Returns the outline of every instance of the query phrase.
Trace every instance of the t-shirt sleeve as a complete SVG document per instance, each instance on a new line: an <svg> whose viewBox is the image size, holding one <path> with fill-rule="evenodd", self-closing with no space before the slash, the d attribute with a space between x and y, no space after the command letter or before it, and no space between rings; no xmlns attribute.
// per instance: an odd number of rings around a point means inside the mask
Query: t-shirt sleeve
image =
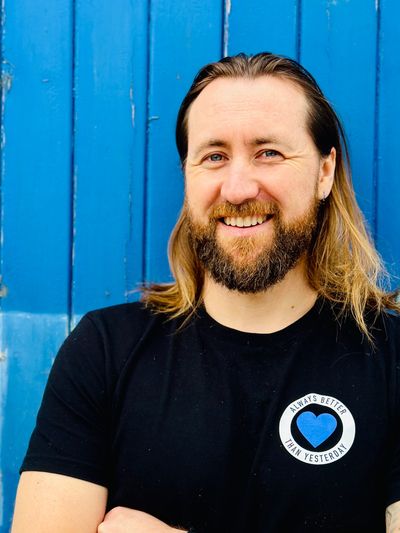
<svg viewBox="0 0 400 533"><path fill-rule="evenodd" d="M104 486L108 485L107 461L109 446L109 379L105 354L106 350L105 341L89 314L84 316L60 348L51 370L28 449L20 471L41 471L62 474L92 482Z"/></svg>

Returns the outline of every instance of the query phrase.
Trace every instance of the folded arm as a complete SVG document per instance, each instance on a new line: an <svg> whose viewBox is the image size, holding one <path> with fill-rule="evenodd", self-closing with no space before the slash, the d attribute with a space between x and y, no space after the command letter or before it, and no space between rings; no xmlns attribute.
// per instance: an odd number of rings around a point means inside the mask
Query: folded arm
<svg viewBox="0 0 400 533"><path fill-rule="evenodd" d="M22 474L18 488L13 523L11 533L55 533L105 533L119 531L128 531L134 533L169 533L187 531L175 528L142 511L120 507L114 508L105 515L107 496L107 489L99 485L67 476L52 473L27 471Z"/></svg>
<svg viewBox="0 0 400 533"><path fill-rule="evenodd" d="M43 472L22 472L17 493L13 523L11 533L55 533L96 533L99 525L104 519L107 497L107 489L99 485L67 476Z"/></svg>
<svg viewBox="0 0 400 533"><path fill-rule="evenodd" d="M386 512L386 533L400 533L400 501L394 503L387 507Z"/></svg>

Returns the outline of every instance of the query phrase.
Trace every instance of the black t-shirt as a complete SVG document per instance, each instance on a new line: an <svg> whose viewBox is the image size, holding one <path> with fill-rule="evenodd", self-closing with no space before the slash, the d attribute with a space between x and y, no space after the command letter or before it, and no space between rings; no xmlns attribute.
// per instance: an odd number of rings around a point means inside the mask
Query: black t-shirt
<svg viewBox="0 0 400 533"><path fill-rule="evenodd" d="M146 511L173 526L194 527L201 533L367 532L385 532L384 507L400 499L400 416L399 377L400 319L386 314L374 324L375 351L361 334L350 317L339 321L328 303L319 300L307 314L287 328L271 334L250 334L227 328L213 320L203 309L180 330L181 321L150 312L139 303L123 304L87 313L62 345L51 372L29 448L21 469L52 472L84 479L109 488L108 509L119 505Z"/></svg>

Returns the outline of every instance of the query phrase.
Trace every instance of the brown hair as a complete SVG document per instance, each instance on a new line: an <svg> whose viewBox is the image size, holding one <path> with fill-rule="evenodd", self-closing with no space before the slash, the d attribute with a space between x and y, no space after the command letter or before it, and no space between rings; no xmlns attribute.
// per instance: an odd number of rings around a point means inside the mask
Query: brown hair
<svg viewBox="0 0 400 533"><path fill-rule="evenodd" d="M372 311L374 316L387 309L400 311L400 305L397 300L397 292L386 290L385 285L388 281L388 275L368 233L363 216L357 204L351 181L348 150L342 126L337 116L313 77L298 63L291 59L269 53L260 53L252 56L242 54L224 58L217 62L206 65L199 71L182 103L178 114L176 128L176 142L183 169L187 158L188 140L187 121L191 104L205 87L217 78L245 78L252 79L262 76L273 76L288 80L303 89L308 103L308 130L321 156L328 156L333 146L336 151L336 165L333 188L323 207L315 241L308 255L308 281L318 294L339 305L342 312L351 311L361 331L371 340L371 335L366 322L366 313ZM157 311L168 313L171 317L190 316L201 302L204 272L190 245L186 216L184 208L171 235L169 246L169 262L176 282L168 284L152 284L143 288L143 300Z"/></svg>

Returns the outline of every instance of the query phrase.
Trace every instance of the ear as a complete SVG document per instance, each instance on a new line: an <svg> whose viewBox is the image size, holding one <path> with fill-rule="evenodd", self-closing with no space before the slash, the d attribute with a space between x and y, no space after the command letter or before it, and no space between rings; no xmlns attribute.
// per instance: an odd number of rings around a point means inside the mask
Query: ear
<svg viewBox="0 0 400 533"><path fill-rule="evenodd" d="M329 155L321 158L320 165L318 181L317 192L318 199L322 200L328 197L331 191L333 184L334 177L336 164L336 151L334 147L332 147Z"/></svg>

